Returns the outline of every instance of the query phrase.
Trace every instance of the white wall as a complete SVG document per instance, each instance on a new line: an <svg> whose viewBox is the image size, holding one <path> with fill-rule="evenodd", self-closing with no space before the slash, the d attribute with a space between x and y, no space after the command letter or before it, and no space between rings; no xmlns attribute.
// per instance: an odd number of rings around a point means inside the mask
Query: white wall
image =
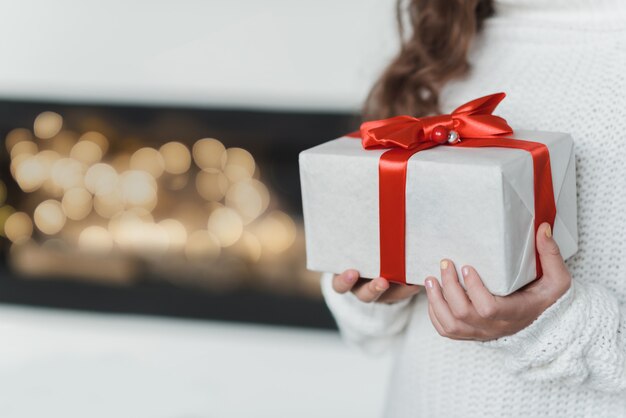
<svg viewBox="0 0 626 418"><path fill-rule="evenodd" d="M373 418L382 415L390 357L373 358L345 348L336 333L241 325L229 325L211 322L82 313L0 306L0 409L3 418L197 418L212 417L243 418L318 417Z"/></svg>
<svg viewBox="0 0 626 418"><path fill-rule="evenodd" d="M193 105L222 105L311 109L355 109L359 107L372 82L395 50L394 0L73 0L2 0L0 4L0 97L121 102L173 103Z"/></svg>

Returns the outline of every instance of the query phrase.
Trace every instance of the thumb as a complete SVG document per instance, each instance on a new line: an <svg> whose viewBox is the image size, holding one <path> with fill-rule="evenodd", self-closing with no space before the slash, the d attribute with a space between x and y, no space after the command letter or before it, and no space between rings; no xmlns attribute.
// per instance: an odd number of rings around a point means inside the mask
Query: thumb
<svg viewBox="0 0 626 418"><path fill-rule="evenodd" d="M547 222L541 224L537 230L536 241L537 251L538 251L544 275L559 275L567 271L566 267L558 246L552 235L552 231L550 226Z"/></svg>

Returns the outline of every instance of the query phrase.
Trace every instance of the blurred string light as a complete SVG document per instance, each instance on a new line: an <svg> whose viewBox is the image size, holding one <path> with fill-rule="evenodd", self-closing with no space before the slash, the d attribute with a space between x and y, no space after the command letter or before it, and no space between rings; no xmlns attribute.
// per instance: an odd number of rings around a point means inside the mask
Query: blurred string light
<svg viewBox="0 0 626 418"><path fill-rule="evenodd" d="M130 159L130 168L133 170L148 172L154 179L158 178L163 174L165 163L163 157L155 148L145 147L134 152Z"/></svg>
<svg viewBox="0 0 626 418"><path fill-rule="evenodd" d="M22 128L17 128L10 131L7 135L5 139L5 144L7 151L11 156L12 149L17 143L25 141L32 141L33 136L30 130Z"/></svg>
<svg viewBox="0 0 626 418"><path fill-rule="evenodd" d="M89 131L80 136L79 140L80 142L85 141L90 142L96 144L100 149L103 156L108 152L109 144L108 139L102 134L98 132L93 131Z"/></svg>
<svg viewBox="0 0 626 418"><path fill-rule="evenodd" d="M81 187L76 187L65 192L61 203L64 214L65 213L66 217L72 220L82 220L88 216L92 209L92 195L85 189Z"/></svg>
<svg viewBox="0 0 626 418"><path fill-rule="evenodd" d="M32 192L38 189L43 183L46 178L46 171L44 166L41 161L34 156L30 155L22 161L15 169L15 179L20 187L25 192Z"/></svg>
<svg viewBox="0 0 626 418"><path fill-rule="evenodd" d="M273 211L257 225L256 232L261 244L263 248L274 254L278 254L289 248L294 242L296 235L296 226L292 219L286 213L279 211Z"/></svg>
<svg viewBox="0 0 626 418"><path fill-rule="evenodd" d="M10 172L21 190L41 198L31 215L5 205L6 187L0 181L0 232L13 243L27 242L33 234L34 227L46 237L45 247L60 248L76 244L80 251L98 254L108 254L116 250L139 255L183 254L191 262L205 263L219 260L221 254L226 253L249 262L258 262L266 254L271 256L283 253L293 245L298 230L289 215L276 210L270 211L270 191L259 178L259 170L251 153L242 148L228 148L216 138L204 138L195 142L191 148L178 141L167 142L159 148L145 147L134 150L121 150L111 154L109 139L101 133L91 130L80 135L63 128L63 118L55 112L44 112L36 117L32 131L22 128L14 129L7 134L5 146L11 157ZM173 205L165 219L154 219L161 206Z"/></svg>
<svg viewBox="0 0 626 418"><path fill-rule="evenodd" d="M163 160L163 167L166 172L172 174L184 174L189 170L191 163L191 156L187 147L181 143L172 141L165 144L159 149L159 151Z"/></svg>
<svg viewBox="0 0 626 418"><path fill-rule="evenodd" d="M253 176L255 169L255 162L253 156L247 151L241 148L231 148L226 150L222 157L224 164L224 172L228 179L233 183L250 178Z"/></svg>
<svg viewBox="0 0 626 418"><path fill-rule="evenodd" d="M79 141L72 147L70 153L70 157L75 160L81 162L86 165L89 166L98 162L101 160L103 154L101 149L98 145L93 142L89 141Z"/></svg>
<svg viewBox="0 0 626 418"><path fill-rule="evenodd" d="M102 163L98 163L91 166L86 172L84 179L85 186L89 192L93 194L110 192L117 187L119 178L115 169L110 165Z"/></svg>
<svg viewBox="0 0 626 418"><path fill-rule="evenodd" d="M86 168L84 164L72 158L61 158L52 165L50 174L53 184L65 190L83 185L83 176L86 170Z"/></svg>
<svg viewBox="0 0 626 418"><path fill-rule="evenodd" d="M222 247L227 247L237 243L243 232L243 222L239 214L235 210L225 207L223 208L218 208L211 213L208 220L207 230L215 236Z"/></svg>
<svg viewBox="0 0 626 418"><path fill-rule="evenodd" d="M196 141L193 147L192 152L194 161L199 168L209 171L221 170L224 166L225 161L223 155L226 150L224 146L219 140L212 138L207 138Z"/></svg>
<svg viewBox="0 0 626 418"><path fill-rule="evenodd" d="M220 201L225 195L229 186L228 178L220 171L211 172L205 171L200 171L196 176L196 188L199 195L208 201Z"/></svg>
<svg viewBox="0 0 626 418"><path fill-rule="evenodd" d="M11 241L15 243L29 239L32 235L33 229L33 225L30 217L25 212L15 212L8 216L4 224L4 235Z"/></svg>
<svg viewBox="0 0 626 418"><path fill-rule="evenodd" d="M34 218L35 224L40 231L48 235L53 235L59 232L65 224L66 220L66 216L63 210L60 202L52 199L49 199L39 204L34 212Z"/></svg>
<svg viewBox="0 0 626 418"><path fill-rule="evenodd" d="M16 144L11 148L10 153L12 159L22 154L31 155L31 156L36 154L38 150L38 145L31 141L21 141Z"/></svg>
<svg viewBox="0 0 626 418"><path fill-rule="evenodd" d="M45 139L49 139L53 137L58 134L62 127L63 123L63 118L58 114L54 112L46 111L38 115L35 119L33 129L35 134L38 138Z"/></svg>
<svg viewBox="0 0 626 418"><path fill-rule="evenodd" d="M15 211L12 206L6 205L5 205L0 207L0 236L6 237L5 231L4 228L7 220Z"/></svg>
<svg viewBox="0 0 626 418"><path fill-rule="evenodd" d="M82 230L79 236L78 243L79 248L84 252L102 254L106 254L110 253L114 246L113 238L107 229L96 225L91 225Z"/></svg>

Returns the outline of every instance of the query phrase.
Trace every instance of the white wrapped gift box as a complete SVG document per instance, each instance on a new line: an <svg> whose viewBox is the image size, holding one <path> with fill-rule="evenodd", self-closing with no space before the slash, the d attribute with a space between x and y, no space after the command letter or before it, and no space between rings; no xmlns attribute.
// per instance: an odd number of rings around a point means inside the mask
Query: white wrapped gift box
<svg viewBox="0 0 626 418"><path fill-rule="evenodd" d="M465 148L449 146L440 146L416 153L408 161L406 185L406 282L421 285L428 275L440 276L439 263L444 257L453 260L458 269L467 264L476 268L487 288L495 295L508 295L536 278L534 219L533 163L530 153L524 150L501 148ZM325 143L302 152L299 157L306 239L307 267L312 270L338 273L354 267L366 279L380 276L379 209L379 159L384 150L364 150L359 139L343 137ZM519 130L512 137L546 144L549 150L555 199L557 210L553 234L565 259L577 252L577 216L574 149L570 134Z"/></svg>

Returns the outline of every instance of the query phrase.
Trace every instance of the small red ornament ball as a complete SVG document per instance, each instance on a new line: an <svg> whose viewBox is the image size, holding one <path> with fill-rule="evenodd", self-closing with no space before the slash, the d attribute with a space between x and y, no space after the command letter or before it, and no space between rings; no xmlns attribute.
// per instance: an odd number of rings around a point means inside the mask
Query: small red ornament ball
<svg viewBox="0 0 626 418"><path fill-rule="evenodd" d="M445 144L448 140L449 130L443 126L441 125L437 125L439 126L434 127L431 133L431 139L439 144Z"/></svg>

